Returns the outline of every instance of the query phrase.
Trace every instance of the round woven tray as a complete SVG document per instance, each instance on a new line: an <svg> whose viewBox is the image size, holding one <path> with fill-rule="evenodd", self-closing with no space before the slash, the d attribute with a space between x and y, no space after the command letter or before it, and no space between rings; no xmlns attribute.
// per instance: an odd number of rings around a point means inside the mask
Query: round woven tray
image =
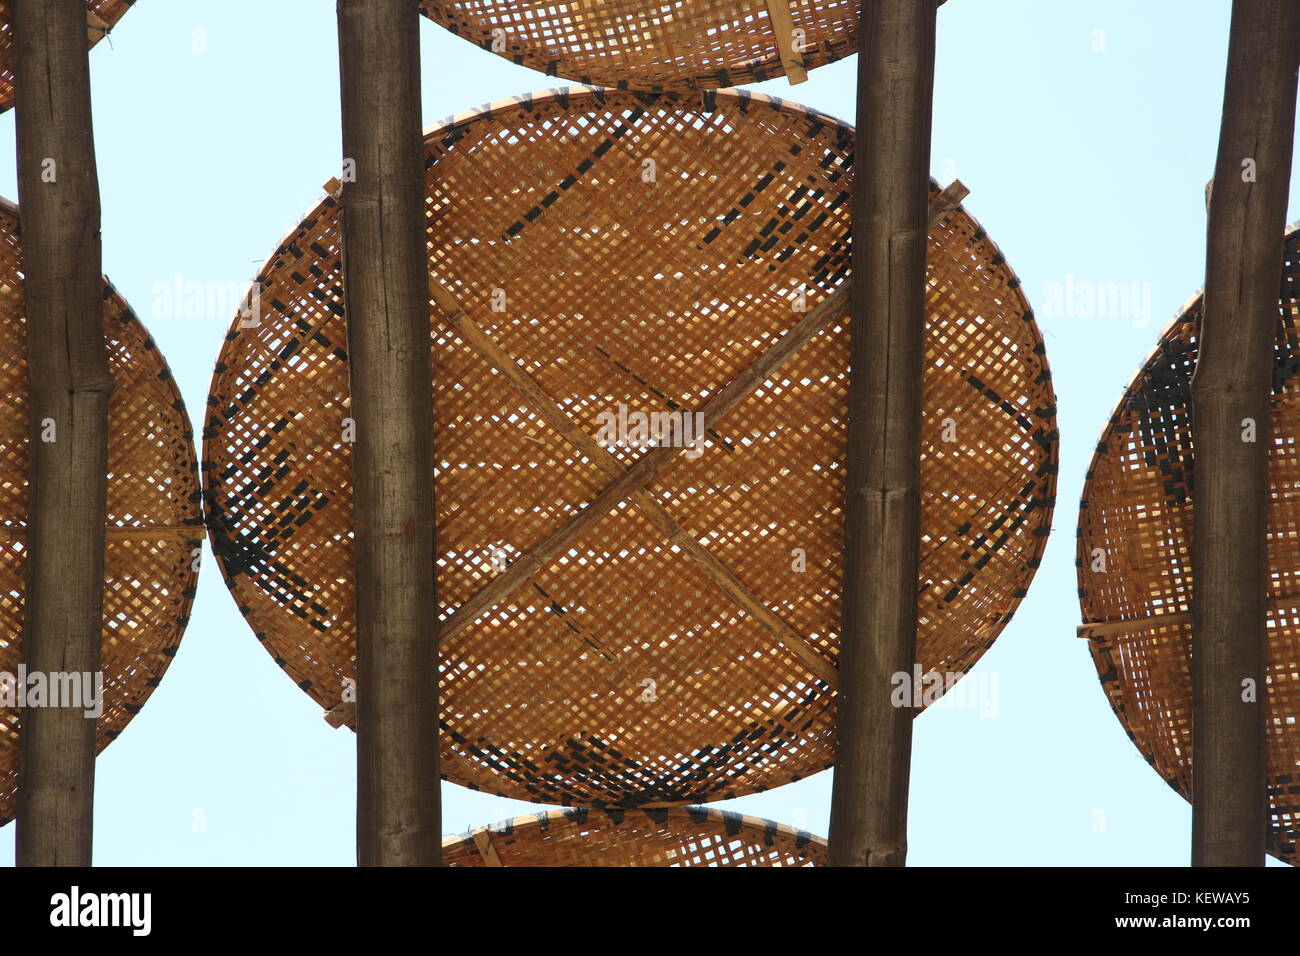
<svg viewBox="0 0 1300 956"><path fill-rule="evenodd" d="M11 0L0 0L0 112L12 108L14 96L14 80ZM92 47L107 34L133 4L135 0L86 0L88 40Z"/></svg>
<svg viewBox="0 0 1300 956"><path fill-rule="evenodd" d="M746 92L642 94L584 90L523 98L456 117L426 135L432 278L468 318L433 309L440 626L445 636L458 609L570 520L648 450L623 444L591 450L592 438L619 413L697 410L846 286L852 130L825 115ZM780 785L829 767L833 759L834 673L839 631L847 350L843 309L825 308L828 324L728 415L710 424L702 456L678 455L647 487L611 508L583 535L441 645L442 768L448 780L512 797L562 805L659 806L705 802ZM281 244L260 273L260 317L235 320L215 371L205 431L205 491L211 538L235 600L277 663L326 709L342 703L354 672L348 388L337 201L327 197ZM919 659L940 673L969 670L1008 620L1036 569L1049 527L1056 473L1055 409L1042 341L1013 273L978 224L959 208L930 233ZM521 391L519 368L531 375L537 394ZM642 182L646 159L655 160L656 182Z"/></svg>
<svg viewBox="0 0 1300 956"><path fill-rule="evenodd" d="M196 564L202 537L198 472L191 428L178 390L156 345L120 295L105 281L104 326L110 369L115 382L109 405L109 466L102 659L104 710L98 722L99 750L120 734L157 685L175 653L186 624L197 578ZM28 433L26 338L17 209L0 199L0 565L0 673L16 677L21 662L27 501ZM18 772L20 712L0 705L0 825L13 817Z"/></svg>
<svg viewBox="0 0 1300 956"><path fill-rule="evenodd" d="M1191 543L1194 458L1189 425L1190 387L1197 356L1202 300L1199 294L1184 307L1126 392L1101 439L1090 469L1081 504L1077 557L1082 627L1109 703L1134 743L1159 774L1184 797L1191 795ZM1270 456L1268 666L1266 691L1268 738L1267 783L1271 809L1271 853L1295 864L1300 826L1300 577L1300 545L1293 530L1300 522L1300 504L1292 490L1300 485L1300 459L1294 453L1300 432L1300 278L1300 228L1289 228L1275 355Z"/></svg>
<svg viewBox="0 0 1300 956"><path fill-rule="evenodd" d="M651 810L553 810L477 829L463 836L444 839L441 858L446 866L555 867L799 867L827 865L825 840L771 821L704 807L688 807Z"/></svg>
<svg viewBox="0 0 1300 956"><path fill-rule="evenodd" d="M778 29L785 37L802 30L793 73L818 67L857 52L860 0L836 0L818 3L780 0L682 0L669 6L647 4L638 0L580 0L560 6L543 0L421 0L422 13L456 34L485 49L541 72L593 85L655 91L731 87L787 75L786 61L794 49L778 50Z"/></svg>

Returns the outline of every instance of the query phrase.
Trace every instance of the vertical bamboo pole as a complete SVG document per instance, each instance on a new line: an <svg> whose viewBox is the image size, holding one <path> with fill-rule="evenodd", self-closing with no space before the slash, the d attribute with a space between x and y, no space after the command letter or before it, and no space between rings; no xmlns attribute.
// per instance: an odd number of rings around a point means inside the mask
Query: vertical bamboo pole
<svg viewBox="0 0 1300 956"><path fill-rule="evenodd" d="M14 0L12 5L15 58L17 158L24 266L30 405L27 559L22 648L27 672L95 674L99 671L103 597L107 458L107 406L112 386L103 337L99 192L92 129L85 0ZM29 707L22 712L16 846L19 866L90 866L97 720L85 715L83 706Z"/></svg>
<svg viewBox="0 0 1300 956"><path fill-rule="evenodd" d="M916 593L919 556L919 470L929 163L936 20L934 0L880 0L862 3L853 207L852 308L845 533L845 562L836 755L829 839L829 862L836 866L904 866L913 709L891 705L892 675L912 672L916 637Z"/></svg>
<svg viewBox="0 0 1300 956"><path fill-rule="evenodd" d="M418 7L416 0L338 0L338 14L345 171L341 200L352 419L356 427L353 463L357 630L358 861L360 865L439 865L440 829L434 579L432 398L423 152L420 113Z"/></svg>
<svg viewBox="0 0 1300 956"><path fill-rule="evenodd" d="M1198 361L1192 383L1192 412L1196 462L1192 551L1193 589L1193 863L1210 866L1260 866L1264 864L1267 829L1265 702L1268 470L1271 377L1276 330L1300 55L1300 3L1295 0L1234 0L1220 140L1210 201L1204 306Z"/></svg>

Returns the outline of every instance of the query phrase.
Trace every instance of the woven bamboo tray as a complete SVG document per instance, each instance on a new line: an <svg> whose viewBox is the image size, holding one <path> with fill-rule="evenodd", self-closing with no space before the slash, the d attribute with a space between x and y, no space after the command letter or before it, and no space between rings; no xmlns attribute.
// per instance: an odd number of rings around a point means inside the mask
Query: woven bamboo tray
<svg viewBox="0 0 1300 956"><path fill-rule="evenodd" d="M1202 303L1199 293L1183 308L1125 394L1101 438L1088 475L1080 511L1077 563L1084 636L1113 710L1140 752L1164 779L1186 798L1191 795L1191 544L1194 456L1189 426L1190 386L1197 355ZM1269 650L1266 695L1268 730L1267 783L1271 809L1271 853L1295 865L1300 824L1300 565L1300 542L1294 529L1300 524L1300 457L1295 453L1300 436L1300 355L1300 228L1288 229L1286 271L1281 292L1273 387L1269 525Z"/></svg>
<svg viewBox="0 0 1300 956"><path fill-rule="evenodd" d="M12 107L14 96L14 84L11 0L0 0L0 113ZM135 0L86 0L88 39L92 47L108 34L125 13L133 4Z"/></svg>
<svg viewBox="0 0 1300 956"><path fill-rule="evenodd" d="M704 802L778 786L831 766L840 599L847 339L844 329L852 130L826 115L746 92L640 94L573 89L499 104L453 118L426 136L433 340L444 775L454 782L518 798L563 805L659 806ZM259 274L260 316L235 320L215 371L205 431L205 492L211 539L234 597L259 639L293 681L343 721L354 668L348 394L337 202L329 197L286 237ZM931 230L919 657L939 673L968 671L1005 625L1035 571L1049 527L1057 469L1054 403L1042 340L1014 275L980 226L959 208ZM725 417L708 416L704 451L595 444L617 413L694 411L735 393L746 397ZM738 387L785 332L825 323L778 371L757 375L752 393ZM675 455L644 491L605 493L631 466ZM587 512L597 522L538 562L528 557ZM641 180L653 159L656 181Z"/></svg>
<svg viewBox="0 0 1300 956"><path fill-rule="evenodd" d="M598 86L655 91L729 87L786 76L794 83L806 79L806 71L856 53L861 0L681 0L671 5L655 5L633 0L578 0L561 6L542 0L420 0L423 13L448 30L489 51L546 74Z"/></svg>
<svg viewBox="0 0 1300 956"><path fill-rule="evenodd" d="M176 651L187 621L197 576L195 567L202 538L198 472L192 432L177 387L156 345L120 295L105 280L104 325L110 369L116 384L109 403L109 467L102 659L104 711L98 722L98 749L117 737L156 687ZM0 199L0 673L16 677L21 660L27 500L28 430L26 340L17 209ZM0 706L0 825L13 817L18 770L20 711Z"/></svg>
<svg viewBox="0 0 1300 956"><path fill-rule="evenodd" d="M447 838L442 844L443 865L466 867L801 867L826 865L826 843L822 838L771 821L702 806L651 810L555 810L519 818L475 830L463 836Z"/></svg>

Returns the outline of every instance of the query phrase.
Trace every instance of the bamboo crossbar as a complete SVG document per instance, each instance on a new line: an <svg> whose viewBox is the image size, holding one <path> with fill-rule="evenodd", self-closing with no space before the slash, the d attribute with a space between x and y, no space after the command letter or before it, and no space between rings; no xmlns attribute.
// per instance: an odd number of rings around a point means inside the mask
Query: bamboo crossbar
<svg viewBox="0 0 1300 956"><path fill-rule="evenodd" d="M1174 626L1189 626L1192 622L1192 613L1188 611L1149 615L1133 619L1087 623L1076 626L1076 637L1084 639L1102 638L1118 634L1131 634L1153 629ZM1274 613L1283 608L1300 606L1300 593L1281 596L1270 596L1266 603L1269 612Z"/></svg>

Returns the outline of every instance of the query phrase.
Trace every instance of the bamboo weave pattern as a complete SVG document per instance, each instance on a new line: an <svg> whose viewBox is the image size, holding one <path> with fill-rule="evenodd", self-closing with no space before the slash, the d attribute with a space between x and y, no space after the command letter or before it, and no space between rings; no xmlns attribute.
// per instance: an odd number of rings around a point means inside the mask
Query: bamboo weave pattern
<svg viewBox="0 0 1300 956"><path fill-rule="evenodd" d="M444 840L442 851L444 866L556 867L802 867L827 865L825 840L771 821L705 807L687 807L652 810L555 810L510 820Z"/></svg>
<svg viewBox="0 0 1300 956"><path fill-rule="evenodd" d="M847 281L852 129L821 113L740 91L654 94L574 89L502 103L453 118L425 137L433 294L454 297L470 325L432 309L440 624L584 509L615 477L650 454L635 436L595 451L578 449L623 413L677 413L681 425ZM777 786L827 768L833 760L834 670L839 632L847 342L843 310L721 420L706 422L701 455L681 453L644 490L625 499L441 646L442 769L448 780L499 794L559 805L660 806L705 802ZM341 704L354 677L348 392L337 201L330 196L284 239L259 275L259 315L235 320L214 374L205 433L205 494L212 544L237 603L278 665L326 709ZM922 560L919 594L921 664L942 674L969 670L1009 619L1037 567L1049 528L1056 478L1055 406L1042 341L1016 278L979 224L959 208L930 232ZM516 386L521 368L542 398Z"/></svg>
<svg viewBox="0 0 1300 956"><path fill-rule="evenodd" d="M577 0L560 6L540 0L420 0L424 15L478 46L543 73L597 86L654 91L731 87L786 76L771 9L788 10L790 40L804 69L813 69L857 52L860 0L681 0L658 6L632 0Z"/></svg>
<svg viewBox="0 0 1300 956"><path fill-rule="evenodd" d="M102 658L104 711L97 724L100 751L119 735L159 683L177 649L189 615L197 579L197 560L203 536L197 463L191 428L178 389L157 346L122 298L106 280L104 291L104 329L114 387L109 404L109 466ZM25 562L29 412L21 252L16 208L0 200L0 431L0 673L17 677L21 656ZM17 780L21 713L0 705L0 824L13 817Z"/></svg>
<svg viewBox="0 0 1300 956"><path fill-rule="evenodd" d="M1191 380L1198 352L1202 302L1200 293L1181 310L1123 396L1096 449L1084 491L1078 528L1077 563L1082 618L1079 634L1086 638L1108 701L1134 744L1161 777L1186 798L1191 793L1191 544L1195 465L1190 425ZM1294 865L1297 861L1297 834L1300 829L1300 583L1300 548L1295 531L1300 515L1294 490L1300 483L1300 307L1300 227L1288 229L1275 349L1270 456L1268 664L1266 687L1259 692L1267 707L1267 787L1270 804L1270 853Z"/></svg>

